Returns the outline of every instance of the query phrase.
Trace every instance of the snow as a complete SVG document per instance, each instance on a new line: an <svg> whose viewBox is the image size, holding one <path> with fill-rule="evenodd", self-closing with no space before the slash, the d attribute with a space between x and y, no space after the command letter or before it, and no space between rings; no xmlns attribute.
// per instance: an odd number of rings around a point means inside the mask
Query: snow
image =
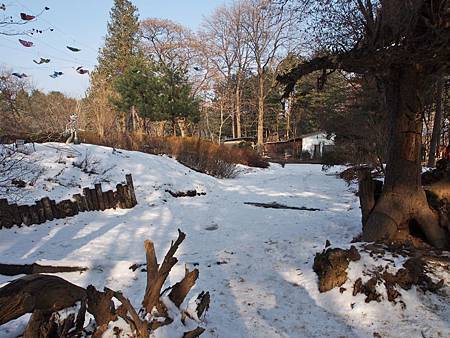
<svg viewBox="0 0 450 338"><path fill-rule="evenodd" d="M182 333L199 325L208 329L201 337L373 337L375 331L383 337L445 337L450 333L448 294L449 272L442 270L439 278L445 278L447 296L421 293L414 288L408 291L400 290L406 309L386 301L365 303L363 295L351 296L352 285L365 269L375 268L380 262L363 252L361 261L349 263L349 280L343 286L348 290L341 294L337 288L321 295L317 287L317 278L312 269L314 254L323 249L326 239L330 240L333 246L347 248L352 238L360 232L360 213L358 200L351 187L330 172L323 172L320 165L301 164L281 166L273 164L267 169L240 167L241 174L235 179L217 179L188 169L171 158L90 145L69 146L54 143L35 146L37 151L30 155L44 172L32 187L28 187L21 204L46 196L59 200L80 192L82 188L103 180L104 190L125 180L125 173L133 174L138 205L132 209L80 213L74 217L27 227L0 230L0 262L5 263L31 263L88 266L88 272L58 274L74 283L85 287L91 283L101 290L105 286L122 292L138 308L145 289L146 275L138 269L133 273L129 268L132 264L145 262L143 242L146 238L154 241L157 255L160 261L180 228L188 235L176 255L180 262L172 271L168 283L172 285L184 276L184 263L190 268L199 267L200 277L183 306L188 307L202 290L211 292L211 305L203 322L185 328L177 319L173 325L157 330L153 337L182 337ZM0 337L15 337L23 331L28 315L0 327ZM318 208L322 211L307 211L257 208L243 202L275 202L290 206ZM83 159L89 153L91 162L99 162L93 166L100 175L85 173L71 164ZM172 198L166 190L181 191L191 189L206 192L205 196ZM11 277L0 276L0 286L10 281ZM397 267L401 265L401 260L392 257Z"/></svg>

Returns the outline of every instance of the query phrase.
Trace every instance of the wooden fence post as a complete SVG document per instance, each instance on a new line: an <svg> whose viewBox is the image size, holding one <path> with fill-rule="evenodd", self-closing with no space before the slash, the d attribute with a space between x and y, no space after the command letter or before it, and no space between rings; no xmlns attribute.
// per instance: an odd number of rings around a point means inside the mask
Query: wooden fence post
<svg viewBox="0 0 450 338"><path fill-rule="evenodd" d="M94 185L95 187L95 191L98 202L99 209L103 211L104 209L105 211L105 203L103 199L103 195L102 188L100 183Z"/></svg>
<svg viewBox="0 0 450 338"><path fill-rule="evenodd" d="M41 199L42 204L44 209L45 218L50 221L54 220L54 216L50 199L47 197Z"/></svg>
<svg viewBox="0 0 450 338"><path fill-rule="evenodd" d="M88 188L84 188L83 191L83 195L85 198L87 207L87 211L91 211L94 210L94 209L91 196L90 193L90 189Z"/></svg>
<svg viewBox="0 0 450 338"><path fill-rule="evenodd" d="M2 227L9 228L13 226L11 219L8 217L10 213L9 210L9 205L7 199L0 199L0 230Z"/></svg>
<svg viewBox="0 0 450 338"><path fill-rule="evenodd" d="M130 207L134 207L136 204L137 206L137 199L136 199L134 186L132 176L131 174L127 174L126 177L127 186L128 186L132 203L133 205Z"/></svg>

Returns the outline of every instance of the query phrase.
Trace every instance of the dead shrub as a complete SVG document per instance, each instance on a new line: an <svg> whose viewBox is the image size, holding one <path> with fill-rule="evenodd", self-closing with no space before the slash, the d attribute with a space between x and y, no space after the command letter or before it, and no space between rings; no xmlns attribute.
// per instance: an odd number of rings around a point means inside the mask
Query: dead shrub
<svg viewBox="0 0 450 338"><path fill-rule="evenodd" d="M194 170L220 178L231 178L236 176L238 172L236 166L238 164L254 167L266 168L270 165L260 157L253 149L231 148L194 137L152 137L143 133L135 133L125 134L119 133L109 134L107 138L101 138L96 133L83 132L79 134L82 142L113 147L122 149L140 151L157 155L165 154L173 157L181 163Z"/></svg>

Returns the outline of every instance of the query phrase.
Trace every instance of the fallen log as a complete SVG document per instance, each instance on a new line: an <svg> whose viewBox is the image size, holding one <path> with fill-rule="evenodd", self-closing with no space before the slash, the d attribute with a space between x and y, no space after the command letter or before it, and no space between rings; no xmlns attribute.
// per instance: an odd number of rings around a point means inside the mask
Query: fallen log
<svg viewBox="0 0 450 338"><path fill-rule="evenodd" d="M294 210L309 211L321 211L321 209L316 208L298 207L294 207L281 204L280 204L276 202L267 203L249 202L244 202L244 204L248 205L252 205L252 206L265 208L282 209Z"/></svg>
<svg viewBox="0 0 450 338"><path fill-rule="evenodd" d="M15 280L0 289L0 326L25 314L32 313L37 310L55 312L72 306L77 302L86 298L86 290L59 277L50 275L33 274Z"/></svg>
<svg viewBox="0 0 450 338"><path fill-rule="evenodd" d="M40 265L36 263L19 265L17 264L4 264L0 263L0 275L9 276L14 276L22 274L29 275L33 274L48 273L54 273L77 272L83 272L89 269L87 267L55 266L50 266Z"/></svg>
<svg viewBox="0 0 450 338"><path fill-rule="evenodd" d="M160 327L174 322L167 309L170 301L179 309L182 324L187 326L185 320L192 320L197 321L208 308L210 300L209 293L202 292L197 299L197 309L198 319L187 316L181 305L198 278L199 273L197 269L190 271L186 269L185 277L178 283L162 292L161 290L172 268L178 262L174 256L179 246L185 238L185 234L179 230L177 239L171 245L160 266L157 262L154 246L151 241L145 241L147 276L147 285L144 300L140 309L135 309L129 300L120 292L105 288L103 292L97 290L94 286L90 285L85 289L56 276L41 274L32 274L18 279L0 289L0 326L27 313L33 313L23 334L23 338L46 337L77 337L86 335L96 338L102 337L110 329L116 333L126 329L114 323L121 317L129 325L131 335L140 338L148 338L153 331ZM36 264L24 265L6 266L16 272L18 268L22 272L50 270L80 271L81 267L64 267L42 266ZM204 332L204 328L199 327L194 330L185 332L184 336L190 338L199 336ZM84 327L86 311L94 316L95 322ZM167 298L160 298L169 289L171 290ZM117 309L113 298L122 304ZM62 316L56 312L65 309L65 314Z"/></svg>

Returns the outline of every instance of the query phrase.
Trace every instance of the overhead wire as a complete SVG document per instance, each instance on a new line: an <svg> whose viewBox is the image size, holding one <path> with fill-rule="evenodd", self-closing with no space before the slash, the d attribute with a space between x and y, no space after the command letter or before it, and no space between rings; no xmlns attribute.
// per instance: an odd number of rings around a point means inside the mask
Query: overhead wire
<svg viewBox="0 0 450 338"><path fill-rule="evenodd" d="M85 47L96 53L99 52L97 51L99 50L94 48L89 45L77 40L70 34L66 32L44 17L40 17L40 20L44 21L48 24L57 32L62 36L66 38L68 38L76 43ZM20 6L24 9L31 12L32 13L33 11L28 7L23 4L18 0L12 0L14 1Z"/></svg>

